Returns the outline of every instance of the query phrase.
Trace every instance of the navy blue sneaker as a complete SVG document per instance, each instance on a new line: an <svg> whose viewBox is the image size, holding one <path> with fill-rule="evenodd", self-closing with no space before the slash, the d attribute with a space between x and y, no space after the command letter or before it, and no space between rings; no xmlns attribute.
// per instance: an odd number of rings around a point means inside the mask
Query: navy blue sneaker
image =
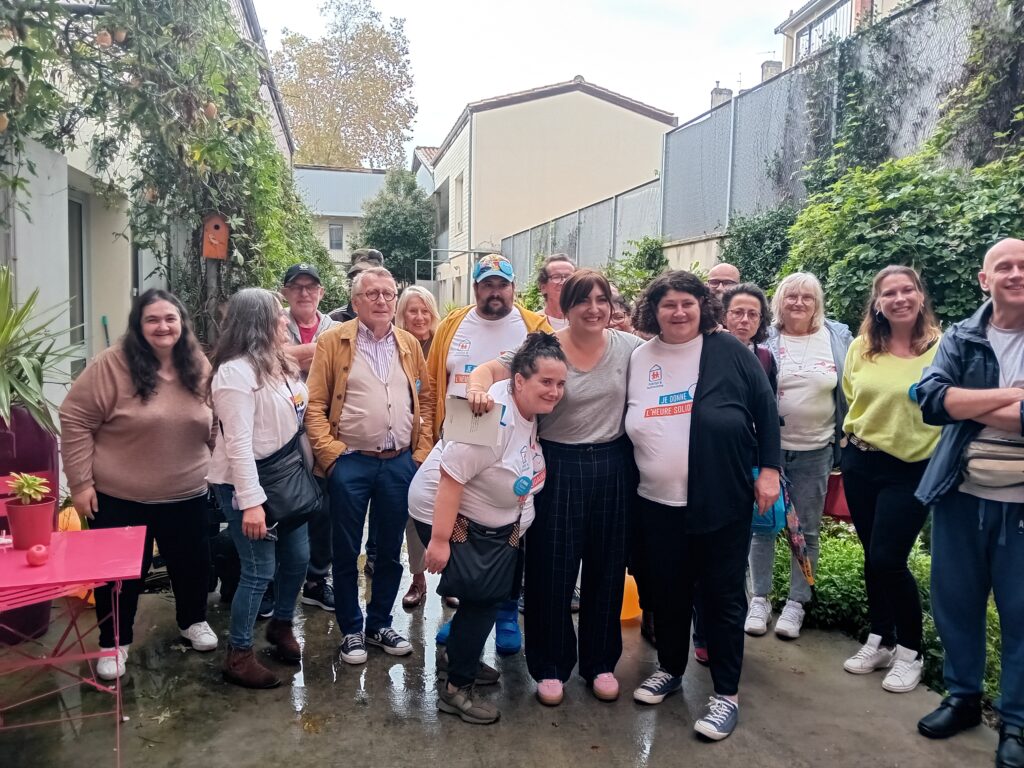
<svg viewBox="0 0 1024 768"><path fill-rule="evenodd" d="M695 722L694 728L697 733L709 739L717 741L728 737L734 730L738 721L738 704L722 696L713 695L710 698L703 716Z"/></svg>
<svg viewBox="0 0 1024 768"><path fill-rule="evenodd" d="M635 701L647 704L659 704L670 694L680 691L682 686L682 676L674 676L660 669L642 683L634 692L633 696Z"/></svg>
<svg viewBox="0 0 1024 768"><path fill-rule="evenodd" d="M501 655L509 655L518 653L522 646L522 637L518 617L518 600L511 600L502 604L499 608L495 625L495 649Z"/></svg>

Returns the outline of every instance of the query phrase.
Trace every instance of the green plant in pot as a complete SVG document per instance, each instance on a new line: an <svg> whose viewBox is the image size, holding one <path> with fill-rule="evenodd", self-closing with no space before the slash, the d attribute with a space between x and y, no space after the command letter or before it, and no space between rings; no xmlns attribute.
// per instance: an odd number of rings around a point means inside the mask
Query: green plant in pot
<svg viewBox="0 0 1024 768"><path fill-rule="evenodd" d="M9 497L5 503L15 549L26 550L36 545L48 546L51 538L56 500L50 493L50 488L45 478L25 473L12 473L7 481Z"/></svg>

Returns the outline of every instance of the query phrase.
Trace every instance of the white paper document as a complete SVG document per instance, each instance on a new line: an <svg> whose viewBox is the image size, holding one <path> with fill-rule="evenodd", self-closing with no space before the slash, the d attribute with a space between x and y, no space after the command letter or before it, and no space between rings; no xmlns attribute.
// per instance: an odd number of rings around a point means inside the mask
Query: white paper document
<svg viewBox="0 0 1024 768"><path fill-rule="evenodd" d="M503 408L498 402L491 411L481 416L474 416L466 399L455 397L447 397L445 405L445 418L443 424L443 439L483 446L498 446L500 438L500 423Z"/></svg>

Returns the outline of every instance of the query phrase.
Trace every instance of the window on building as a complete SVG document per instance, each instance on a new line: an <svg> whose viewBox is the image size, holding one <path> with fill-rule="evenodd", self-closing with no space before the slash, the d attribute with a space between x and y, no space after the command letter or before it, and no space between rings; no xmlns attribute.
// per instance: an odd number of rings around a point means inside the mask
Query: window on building
<svg viewBox="0 0 1024 768"><path fill-rule="evenodd" d="M795 40L796 44L796 62L819 51L825 46L834 41L848 37L854 32L853 0L841 0L820 16L815 19L797 33Z"/></svg>
<svg viewBox="0 0 1024 768"><path fill-rule="evenodd" d="M464 178L462 173L456 179L454 192L455 214L455 232L462 233L464 226L464 208L463 204L464 196Z"/></svg>
<svg viewBox="0 0 1024 768"><path fill-rule="evenodd" d="M344 250L344 228L342 224L329 224L329 246L330 250Z"/></svg>

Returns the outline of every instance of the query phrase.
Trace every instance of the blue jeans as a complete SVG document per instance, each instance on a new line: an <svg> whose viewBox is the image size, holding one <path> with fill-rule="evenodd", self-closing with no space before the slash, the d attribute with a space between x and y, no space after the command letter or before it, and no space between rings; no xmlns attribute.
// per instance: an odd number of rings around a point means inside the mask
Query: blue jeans
<svg viewBox="0 0 1024 768"><path fill-rule="evenodd" d="M1024 727L1024 591L1021 587L1021 576L1024 572L1024 505L983 500L954 490L942 498L933 507L931 589L932 610L945 653L944 680L951 695L969 695L982 693L986 651L986 612L989 594L993 593L999 614L1002 638L1001 698L994 704L1004 723L1012 727Z"/></svg>
<svg viewBox="0 0 1024 768"><path fill-rule="evenodd" d="M805 537L808 556L815 572L819 553L819 534L827 488L828 478L833 466L833 449L830 445L823 448L809 451L783 451L783 469L791 485L791 499ZM754 533L751 540L749 564L751 580L751 589L754 596L766 597L771 593L775 550L775 536ZM811 589L798 564L796 558L791 555L791 577L788 599L806 604L812 597Z"/></svg>
<svg viewBox="0 0 1024 768"><path fill-rule="evenodd" d="M391 459L379 459L355 453L340 456L331 469L328 485L331 504L333 543L333 580L337 621L343 634L352 634L364 631L364 616L358 600L357 558L360 552L367 508L371 501L376 519L376 559L370 599L365 620L365 632L370 633L391 625L391 612L398 592L403 570L400 559L408 515L408 488L417 469L409 450Z"/></svg>
<svg viewBox="0 0 1024 768"><path fill-rule="evenodd" d="M305 579L309 558L309 546L306 523L285 533L279 533L279 540L250 540L242 531L242 510L235 509L232 504L233 486L228 484L218 484L213 486L229 526L229 532L240 557L240 580L232 601L229 640L232 648L244 650L253 647L253 630L261 600L271 580L275 582L273 619L290 622L293 618L296 601Z"/></svg>

